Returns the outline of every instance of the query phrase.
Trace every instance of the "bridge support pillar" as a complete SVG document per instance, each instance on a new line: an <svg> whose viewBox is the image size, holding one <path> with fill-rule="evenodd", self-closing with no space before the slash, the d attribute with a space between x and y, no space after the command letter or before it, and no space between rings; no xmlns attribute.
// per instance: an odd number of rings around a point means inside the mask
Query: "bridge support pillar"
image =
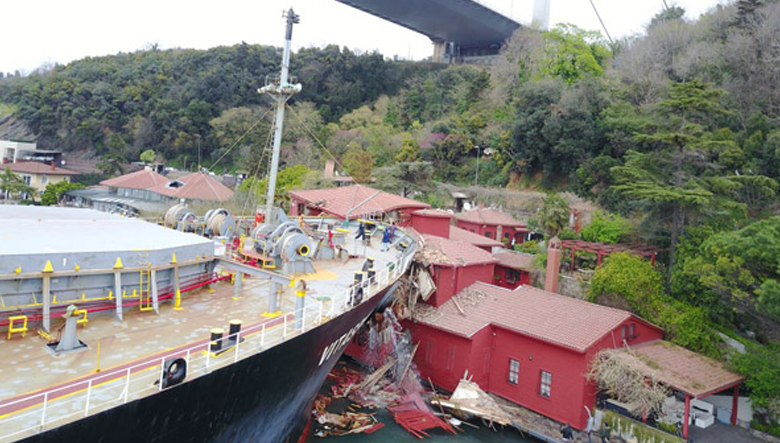
<svg viewBox="0 0 780 443"><path fill-rule="evenodd" d="M447 63L446 56L446 52L447 46L446 42L442 41L434 41L433 44L434 45L433 52L432 61L435 63Z"/></svg>

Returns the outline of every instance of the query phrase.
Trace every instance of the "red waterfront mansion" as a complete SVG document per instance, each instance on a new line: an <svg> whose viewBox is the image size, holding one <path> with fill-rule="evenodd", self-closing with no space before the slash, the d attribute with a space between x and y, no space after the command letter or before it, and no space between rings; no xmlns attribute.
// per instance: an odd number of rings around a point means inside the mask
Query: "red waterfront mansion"
<svg viewBox="0 0 780 443"><path fill-rule="evenodd" d="M452 391L466 372L483 389L561 422L568 422L575 428L584 429L588 417L583 405L593 409L596 398L596 387L586 379L589 364L596 354L603 349L636 344L661 339L664 333L662 329L628 312L560 295L525 285L512 290L477 281L438 308L434 316L417 318L407 324L419 346L415 361L424 378L429 377L433 383Z"/></svg>
<svg viewBox="0 0 780 443"><path fill-rule="evenodd" d="M522 241L527 229L507 215L482 209L455 216L458 227L452 225L453 214L429 208L424 204L363 187L354 186L325 191L297 191L292 193L294 214L316 215L323 212L346 219L370 212L393 212L392 218L418 236L423 245L421 262L437 289L423 302L418 302L411 319L402 321L419 345L414 358L423 378L452 391L466 374L484 390L558 421L570 423L574 428L583 429L596 401L596 386L586 378L592 360L602 350L629 346L637 352L652 353L654 361L663 363L662 368L646 368L668 386L684 393L686 406L683 432L687 436L687 419L692 401L726 389L735 389L732 423L736 423L736 398L741 378L690 352L661 341L665 333L662 329L629 312L557 294L557 283L562 251L560 241L551 239L548 250L548 266L544 290L530 286L531 256L505 249L506 242ZM355 340L347 350L348 355L356 356L359 346Z"/></svg>

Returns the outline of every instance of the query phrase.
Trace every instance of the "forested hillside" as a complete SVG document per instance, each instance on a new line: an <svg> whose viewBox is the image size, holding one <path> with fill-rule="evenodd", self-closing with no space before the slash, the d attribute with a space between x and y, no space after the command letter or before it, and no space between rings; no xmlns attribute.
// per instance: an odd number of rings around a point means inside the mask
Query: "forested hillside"
<svg viewBox="0 0 780 443"><path fill-rule="evenodd" d="M133 161L145 149L152 148L173 164L181 166L196 159L199 145L206 159L217 158L224 145L232 142L219 135L222 126L248 110L267 107L269 101L256 92L269 75L278 75L281 52L277 48L243 44L204 51L178 49L162 51L154 49L127 54L85 59L22 78L12 77L0 80L0 100L16 109L15 116L24 121L37 136L39 146L52 149L93 151L96 155L119 161ZM296 101L316 103L317 121L332 122L358 106L373 102L382 94L396 94L408 78L434 69L431 65L388 62L378 53L356 54L346 49L330 46L323 49L312 48L299 51L293 59L291 69L299 81L307 85Z"/></svg>
<svg viewBox="0 0 780 443"><path fill-rule="evenodd" d="M599 302L619 296L627 306L664 326L672 339L695 350L727 358L716 331L746 342L749 352L731 360L748 378L748 384L761 413L759 422L771 428L780 417L780 220L778 198L780 175L780 4L775 0L741 0L715 9L694 22L683 20L684 11L677 6L658 12L644 34L609 44L597 33L562 24L548 32L521 28L506 45L497 64L488 68L386 61L380 54L359 54L335 47L302 50L293 55L292 70L304 88L290 105L282 154L290 172L289 186L300 184L307 168L318 170L329 157L360 182L375 176L377 186L439 204L450 197L436 191L435 183L478 184L484 187L573 192L605 209L582 238L601 241L644 241L667 251L656 268L620 257L597 271L590 296ZM278 67L280 55L274 48L244 45L207 50L153 50L83 60L26 77L0 79L0 109L10 109L36 133L41 147L91 151L110 165L137 159L140 152L152 148L172 166L193 165L200 146L206 167L220 160L215 171L244 169L261 179L267 164L266 150L271 119L267 99L254 92ZM575 235L544 219L562 199L552 195L534 220L551 234ZM616 285L620 281L646 284Z"/></svg>

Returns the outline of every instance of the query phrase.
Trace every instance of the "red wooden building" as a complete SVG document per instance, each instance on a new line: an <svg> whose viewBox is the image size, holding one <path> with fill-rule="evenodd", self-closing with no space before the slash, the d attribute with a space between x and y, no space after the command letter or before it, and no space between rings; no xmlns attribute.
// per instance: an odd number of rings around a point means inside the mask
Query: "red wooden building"
<svg viewBox="0 0 780 443"><path fill-rule="evenodd" d="M422 252L430 265L431 276L436 286L436 290L427 302L437 308L446 302L455 294L477 281L489 281L493 280L494 266L497 260L488 252L464 242L455 241L440 237L426 234L422 234L424 245Z"/></svg>
<svg viewBox="0 0 780 443"><path fill-rule="evenodd" d="M353 185L344 187L310 190L289 191L291 202L290 215L295 216L299 215L312 216L324 214L342 219L353 219L368 217L382 218L386 215L400 223L408 220L414 210L430 208L430 205L393 194L360 185Z"/></svg>
<svg viewBox="0 0 780 443"><path fill-rule="evenodd" d="M451 213L438 209L422 209L413 212L409 225L420 233L434 235L439 237L450 238L451 221L453 216Z"/></svg>
<svg viewBox="0 0 780 443"><path fill-rule="evenodd" d="M415 360L424 378L428 377L437 385L452 391L466 371L481 388L560 422L568 422L579 430L586 426L587 414L583 406L593 409L596 397L596 387L586 379L589 363L600 350L636 344L662 338L663 330L628 312L552 293L524 285L513 291L484 283L475 283L455 296L457 304L451 299L443 303L433 314L424 309L416 309L413 321L407 322L414 338L420 344Z"/></svg>
<svg viewBox="0 0 780 443"><path fill-rule="evenodd" d="M457 220L456 225L460 228L488 238L511 244L514 239L514 244L523 242L527 233L530 232L523 223L518 222L509 215L495 210L479 208L468 212L462 213L456 215Z"/></svg>
<svg viewBox="0 0 780 443"><path fill-rule="evenodd" d="M533 265L534 255L509 251L494 254L494 257L499 261L496 263L493 283L498 286L510 289L514 289L521 285L528 285L532 282L530 273L533 269Z"/></svg>

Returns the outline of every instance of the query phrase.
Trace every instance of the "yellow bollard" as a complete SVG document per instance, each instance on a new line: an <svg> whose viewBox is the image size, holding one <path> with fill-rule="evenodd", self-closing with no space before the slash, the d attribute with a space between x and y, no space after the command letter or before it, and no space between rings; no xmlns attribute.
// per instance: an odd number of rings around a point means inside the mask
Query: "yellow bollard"
<svg viewBox="0 0 780 443"><path fill-rule="evenodd" d="M175 297L175 301L174 310L180 311L184 309L181 306L181 293L180 289L177 289L176 292Z"/></svg>
<svg viewBox="0 0 780 443"><path fill-rule="evenodd" d="M98 340L97 345L97 359L96 368L94 372L97 373L101 371L100 366L100 340Z"/></svg>

